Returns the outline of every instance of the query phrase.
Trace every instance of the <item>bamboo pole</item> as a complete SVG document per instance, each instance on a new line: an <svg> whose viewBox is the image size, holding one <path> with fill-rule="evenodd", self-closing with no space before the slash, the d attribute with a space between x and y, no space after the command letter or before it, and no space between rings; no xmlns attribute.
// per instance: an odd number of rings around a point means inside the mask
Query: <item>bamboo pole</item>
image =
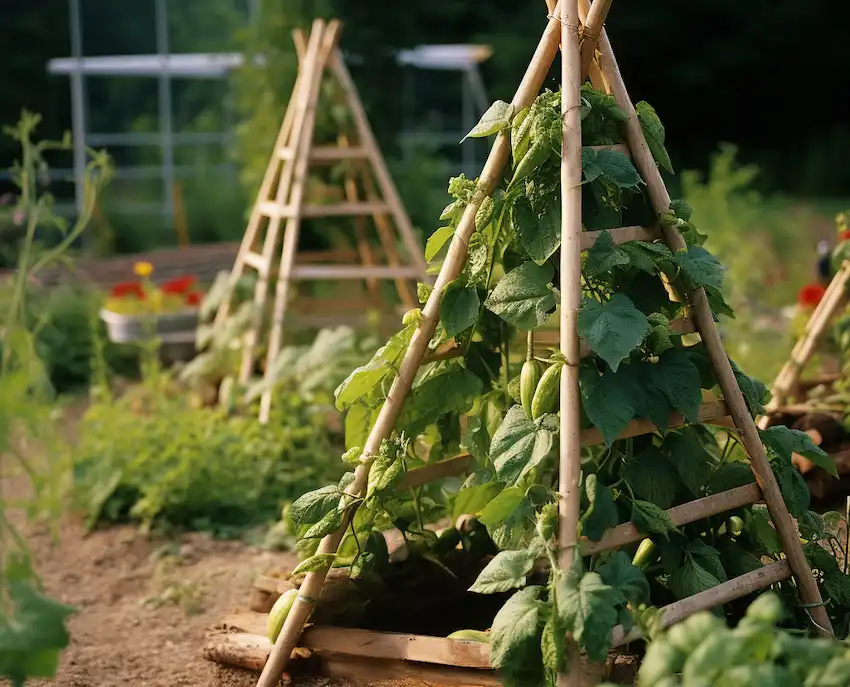
<svg viewBox="0 0 850 687"><path fill-rule="evenodd" d="M466 261L468 241L475 229L475 216L481 203L493 190L501 178L509 159L510 149L509 133L499 132L480 176L476 192L466 208L450 244L448 253L423 312L422 318L400 365L398 374L364 447L364 460L355 471L355 479L346 492L358 496L366 485L370 465L383 440L390 435L439 321L440 300L447 285L460 274ZM308 575L278 637L256 687L275 687L306 620L321 592L326 571L317 571ZM541 88L558 48L559 21L552 19L548 23L512 102L515 110L529 106ZM337 550L352 513L349 509L339 530L325 537L320 544L319 552L330 553Z"/></svg>
<svg viewBox="0 0 850 687"><path fill-rule="evenodd" d="M238 379L240 384L245 385L253 373L256 349L260 339L265 306L268 295L270 274L282 218L279 213L270 213L261 254L262 264L258 266L258 278L254 288L254 299L255 311L250 329L246 332L243 344L242 357ZM303 63L303 78L299 89L295 94L289 134L282 144L297 152L304 146L304 133L310 117L309 104L318 91L317 83L321 78L322 67L320 57L320 51L326 27L323 21L317 19L313 24L309 45L305 51ZM273 204L276 208L287 203L291 194L296 194L295 187L301 183L298 179L292 180L298 163L296 155L282 163L276 149L269 167L282 165ZM261 211L266 203L257 203Z"/></svg>
<svg viewBox="0 0 850 687"><path fill-rule="evenodd" d="M731 579L714 587L673 603L661 608L661 628L665 629L701 611L706 611L787 579L792 575L787 561L783 560L769 564L756 570ZM642 635L640 629L635 627L628 633L619 625L614 628L612 639L612 646L617 647L638 640Z"/></svg>
<svg viewBox="0 0 850 687"><path fill-rule="evenodd" d="M315 54L312 73L307 80L305 71L305 87L303 92L301 127L294 130L297 137L293 140L295 157L290 168L292 176L291 195L286 201L295 211L287 220L284 230L283 243L266 354L265 379L270 382L275 360L280 350L292 276L301 225L301 214L308 174L309 159L316 119L316 110L324 67L336 43L340 27L340 21L331 20L321 33L318 47L311 53L308 47L308 55ZM260 424L265 424L269 419L273 389L269 386L261 397L259 417ZM311 34L310 43L311 49L314 41ZM266 272L271 269L267 262ZM317 25L314 21L314 33Z"/></svg>
<svg viewBox="0 0 850 687"><path fill-rule="evenodd" d="M581 198L582 162L581 117L580 113L582 77L577 4L576 0L561 1L562 90L561 94L562 126L561 194L562 212L560 263L560 350L566 361L561 370L560 409L559 512L559 566L562 571L571 570L576 556L578 543L578 526L581 503L579 485L581 470L581 402L579 389L580 343L577 325L579 308L581 304L581 252L582 208ZM579 648L572 637L567 637L567 664L564 672L557 677L558 687L570 687L579 684Z"/></svg>
<svg viewBox="0 0 850 687"><path fill-rule="evenodd" d="M796 527L789 513L767 458L766 453L733 372L712 316L704 289L700 288L689 294L693 318L703 342L732 417L751 462L751 466L763 490L764 499L797 582L802 602L811 605L811 615L818 632L830 636L834 634L817 585L796 533ZM617 104L628 116L626 127L628 140L636 166L646 184L654 210L659 216L668 210L671 200L648 146L607 35L604 28L600 35L600 70L606 76ZM685 241L675 228L662 223L662 231L669 247L674 251L686 249ZM579 15L586 16L590 0L579 0Z"/></svg>
<svg viewBox="0 0 850 687"><path fill-rule="evenodd" d="M599 42L599 38L613 0L594 0L583 23L581 50L581 74L588 74Z"/></svg>
<svg viewBox="0 0 850 687"><path fill-rule="evenodd" d="M234 266L231 272L226 296L216 314L214 325L217 329L223 325L229 314L233 292L237 283L241 277L245 266L243 256L253 250L254 245L263 216L261 209L261 204L268 200L269 194L277 178L281 163L278 152L287 142L291 133L295 114L295 99L303 85L303 66L300 59L296 76L281 126L276 139L268 167L265 173L240 246Z"/></svg>

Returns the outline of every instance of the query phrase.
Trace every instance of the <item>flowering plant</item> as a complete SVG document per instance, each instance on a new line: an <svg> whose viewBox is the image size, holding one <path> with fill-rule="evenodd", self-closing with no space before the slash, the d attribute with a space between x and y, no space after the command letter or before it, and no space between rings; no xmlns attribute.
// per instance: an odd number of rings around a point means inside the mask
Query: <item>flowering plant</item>
<svg viewBox="0 0 850 687"><path fill-rule="evenodd" d="M113 286L105 306L106 310L127 315L162 314L174 313L197 309L203 297L203 292L195 288L197 280L193 274L175 277L156 286L150 279L154 267L148 262L136 262L134 266L134 273L141 278L137 281L122 282Z"/></svg>

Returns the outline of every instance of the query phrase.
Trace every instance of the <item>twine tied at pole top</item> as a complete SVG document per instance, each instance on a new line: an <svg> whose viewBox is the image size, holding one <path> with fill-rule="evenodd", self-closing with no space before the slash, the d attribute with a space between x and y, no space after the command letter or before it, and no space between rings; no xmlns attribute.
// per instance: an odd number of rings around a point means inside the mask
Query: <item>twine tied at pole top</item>
<svg viewBox="0 0 850 687"><path fill-rule="evenodd" d="M575 30L578 31L582 29L582 25L580 23L575 25L571 24L566 24L561 18L554 15L550 13L551 14L547 14L547 19L553 20L557 21L563 25Z"/></svg>

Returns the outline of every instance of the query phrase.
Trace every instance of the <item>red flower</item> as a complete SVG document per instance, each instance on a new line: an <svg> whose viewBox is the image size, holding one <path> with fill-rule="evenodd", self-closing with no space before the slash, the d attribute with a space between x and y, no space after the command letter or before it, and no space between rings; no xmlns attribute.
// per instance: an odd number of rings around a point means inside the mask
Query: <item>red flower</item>
<svg viewBox="0 0 850 687"><path fill-rule="evenodd" d="M798 293L798 304L804 307L814 308L818 305L826 290L823 285L816 283L812 283L802 287Z"/></svg>
<svg viewBox="0 0 850 687"><path fill-rule="evenodd" d="M187 295L186 300L186 304L193 307L198 306L202 300L204 294L200 292L192 292Z"/></svg>
<svg viewBox="0 0 850 687"><path fill-rule="evenodd" d="M189 289L193 286L196 281L196 277L192 275L186 275L188 276L176 277L161 284L160 290L163 294L172 295L181 295L187 293Z"/></svg>
<svg viewBox="0 0 850 687"><path fill-rule="evenodd" d="M131 297L136 298L139 300L144 300L145 294L142 285L137 282L122 282L114 286L111 291L111 298L127 298Z"/></svg>
<svg viewBox="0 0 850 687"><path fill-rule="evenodd" d="M850 230L848 230L843 232L839 235L838 240L841 241L850 240Z"/></svg>

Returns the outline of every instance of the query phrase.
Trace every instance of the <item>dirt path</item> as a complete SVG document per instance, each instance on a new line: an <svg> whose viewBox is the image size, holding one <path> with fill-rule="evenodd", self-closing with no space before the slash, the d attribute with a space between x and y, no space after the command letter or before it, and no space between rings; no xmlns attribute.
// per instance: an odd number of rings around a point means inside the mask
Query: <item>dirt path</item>
<svg viewBox="0 0 850 687"><path fill-rule="evenodd" d="M213 541L202 535L187 535L180 543L152 542L131 527L118 527L86 536L80 524L69 522L62 525L59 544L54 547L47 532L37 533L29 539L47 592L81 609L68 623L73 643L63 655L60 673L55 681L37 683L77 687L116 687L130 684L160 687L255 684L256 676L240 675L203 660L200 654L206 632L228 612L246 608L251 584L256 575L278 565L292 564L290 555L275 555L235 542Z"/></svg>
<svg viewBox="0 0 850 687"><path fill-rule="evenodd" d="M179 540L147 537L134 527L123 526L87 533L76 515L68 513L55 532L26 526L21 513L8 513L26 534L37 569L48 594L80 609L68 622L72 642L63 654L56 680L27 682L35 687L190 687L255 687L258 674L228 669L203 659L201 653L207 632L230 613L248 610L252 582L258 574L293 568L298 563L294 554L265 551L240 541L219 541L198 533L185 534ZM295 679L290 687L355 687L354 682L317 677ZM85 405L84 401L67 409L65 417L68 440L72 442L76 423ZM25 489L21 480L3 480L3 493L21 498ZM374 682L375 687L426 687L423 683L406 680Z"/></svg>

